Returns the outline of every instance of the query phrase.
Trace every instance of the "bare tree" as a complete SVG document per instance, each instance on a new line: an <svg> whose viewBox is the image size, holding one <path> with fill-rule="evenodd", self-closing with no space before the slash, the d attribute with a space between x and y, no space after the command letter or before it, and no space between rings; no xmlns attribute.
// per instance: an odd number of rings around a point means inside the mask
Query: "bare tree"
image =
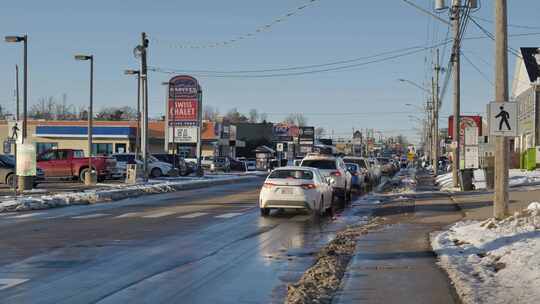
<svg viewBox="0 0 540 304"><path fill-rule="evenodd" d="M214 121L218 118L219 114L219 113L218 109L208 105L207 105L203 107L203 119L205 120Z"/></svg>
<svg viewBox="0 0 540 304"><path fill-rule="evenodd" d="M238 112L237 108L232 108L234 109L229 110L226 115L225 118L229 120L230 122L234 124L235 123L248 122L248 118L244 115L239 112Z"/></svg>
<svg viewBox="0 0 540 304"><path fill-rule="evenodd" d="M257 110L255 109L251 109L249 112L249 122L252 123L257 123L259 119L259 114Z"/></svg>
<svg viewBox="0 0 540 304"><path fill-rule="evenodd" d="M285 118L284 122L286 122L286 123L298 126L306 126L307 122L307 119L303 114L299 113L292 113Z"/></svg>
<svg viewBox="0 0 540 304"><path fill-rule="evenodd" d="M326 130L325 129L321 127L317 127L316 129L315 127L315 138L318 139L319 139L325 136L326 132Z"/></svg>
<svg viewBox="0 0 540 304"><path fill-rule="evenodd" d="M268 120L268 114L266 113L261 113L259 116L260 122L262 123L266 123Z"/></svg>
<svg viewBox="0 0 540 304"><path fill-rule="evenodd" d="M99 112L95 116L97 120L116 121L122 121L127 120L136 119L137 114L135 109L128 106L124 106L122 107L105 107L101 108Z"/></svg>

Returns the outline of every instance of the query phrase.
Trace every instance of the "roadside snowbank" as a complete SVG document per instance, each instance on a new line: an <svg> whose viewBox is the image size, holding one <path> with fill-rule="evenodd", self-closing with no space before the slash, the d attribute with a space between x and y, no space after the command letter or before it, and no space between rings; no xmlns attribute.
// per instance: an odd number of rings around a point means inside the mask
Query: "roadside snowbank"
<svg viewBox="0 0 540 304"><path fill-rule="evenodd" d="M510 169L509 172L509 186L514 187L527 185L540 184L540 170L532 171L526 171L518 169ZM440 186L441 190L446 191L459 191L459 189L453 188L452 173L448 173L437 176L436 183ZM473 172L474 181L473 182L476 190L487 189L484 171L482 169L478 169Z"/></svg>
<svg viewBox="0 0 540 304"><path fill-rule="evenodd" d="M194 189L231 183L244 180L251 180L257 177L250 176L220 175L216 176L201 178L183 178L169 179L165 181L152 180L147 183L143 183L134 185L115 185L108 189L90 190L74 193L63 193L52 195L30 196L6 197L0 198L0 212L6 212L36 210L68 206L69 205L84 205L98 203L115 201L127 198L136 197L144 195Z"/></svg>
<svg viewBox="0 0 540 304"><path fill-rule="evenodd" d="M540 297L540 203L531 203L527 209L501 221L490 219L482 222L468 221L456 223L449 230L431 235L431 241L433 249L439 257L439 263L448 273L464 303L536 303Z"/></svg>

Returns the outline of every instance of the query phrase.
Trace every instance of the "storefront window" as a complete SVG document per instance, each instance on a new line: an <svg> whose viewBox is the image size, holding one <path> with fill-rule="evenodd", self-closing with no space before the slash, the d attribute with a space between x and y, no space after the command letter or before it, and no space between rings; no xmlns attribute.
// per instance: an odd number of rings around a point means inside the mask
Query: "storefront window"
<svg viewBox="0 0 540 304"><path fill-rule="evenodd" d="M111 143L95 143L93 144L92 145L92 149L93 155L108 155L112 154L113 150L113 144Z"/></svg>
<svg viewBox="0 0 540 304"><path fill-rule="evenodd" d="M115 146L115 153L127 153L126 146L126 144L124 143L116 143Z"/></svg>
<svg viewBox="0 0 540 304"><path fill-rule="evenodd" d="M58 144L56 143L43 143L37 142L36 145L36 150L38 155L45 151L58 148Z"/></svg>

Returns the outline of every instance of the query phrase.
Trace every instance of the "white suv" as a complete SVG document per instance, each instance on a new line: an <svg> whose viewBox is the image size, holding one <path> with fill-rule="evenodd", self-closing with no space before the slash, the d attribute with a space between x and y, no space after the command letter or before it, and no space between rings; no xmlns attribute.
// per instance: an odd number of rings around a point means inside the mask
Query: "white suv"
<svg viewBox="0 0 540 304"><path fill-rule="evenodd" d="M300 166L318 168L321 174L325 177L329 179L333 188L334 195L339 197L345 201L350 201L351 197L352 176L348 170L343 159L331 155L317 154L313 154L309 153L301 162Z"/></svg>

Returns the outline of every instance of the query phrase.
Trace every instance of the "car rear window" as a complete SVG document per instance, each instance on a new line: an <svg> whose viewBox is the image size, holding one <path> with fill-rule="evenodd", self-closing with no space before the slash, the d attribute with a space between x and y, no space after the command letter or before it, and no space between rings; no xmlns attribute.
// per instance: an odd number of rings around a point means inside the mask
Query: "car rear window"
<svg viewBox="0 0 540 304"><path fill-rule="evenodd" d="M364 159L349 159L345 158L344 161L348 163L352 163L357 164L360 168L367 169L367 167L366 163Z"/></svg>
<svg viewBox="0 0 540 304"><path fill-rule="evenodd" d="M312 180L313 178L313 174L311 171L303 170L274 170L269 176L269 178L274 179L295 179L308 180Z"/></svg>
<svg viewBox="0 0 540 304"><path fill-rule="evenodd" d="M301 165L307 167L309 167L321 169L332 170L336 169L336 162L333 160L303 160Z"/></svg>

